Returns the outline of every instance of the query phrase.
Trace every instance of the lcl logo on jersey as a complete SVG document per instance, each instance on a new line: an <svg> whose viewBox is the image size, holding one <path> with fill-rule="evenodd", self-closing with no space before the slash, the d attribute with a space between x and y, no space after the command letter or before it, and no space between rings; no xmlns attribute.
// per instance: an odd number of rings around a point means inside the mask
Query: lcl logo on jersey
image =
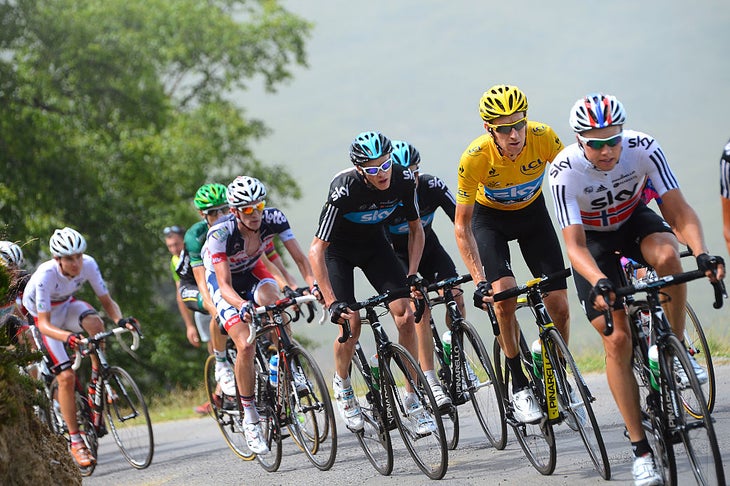
<svg viewBox="0 0 730 486"><path fill-rule="evenodd" d="M520 172L525 175L533 175L538 173L542 171L545 163L539 159L528 162L530 163L524 164L520 167Z"/></svg>
<svg viewBox="0 0 730 486"><path fill-rule="evenodd" d="M638 184L634 184L630 189L624 189L615 193L608 189L601 197L590 201L591 207L593 209L603 209L616 203L621 203L630 200L636 193Z"/></svg>

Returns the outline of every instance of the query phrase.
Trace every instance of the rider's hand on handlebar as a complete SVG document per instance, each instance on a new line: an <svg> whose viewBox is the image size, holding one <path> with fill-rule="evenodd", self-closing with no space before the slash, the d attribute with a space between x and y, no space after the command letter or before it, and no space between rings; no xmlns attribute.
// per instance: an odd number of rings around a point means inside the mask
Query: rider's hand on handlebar
<svg viewBox="0 0 730 486"><path fill-rule="evenodd" d="M341 319L349 319L350 313L348 306L346 302L337 301L332 303L329 307L330 318L331 322L335 324L340 324Z"/></svg>
<svg viewBox="0 0 730 486"><path fill-rule="evenodd" d="M252 321L253 317L254 310L252 304L249 302L244 302L239 312L239 316L242 322L248 323Z"/></svg>
<svg viewBox="0 0 730 486"><path fill-rule="evenodd" d="M600 278L590 291L589 296L589 301L595 310L604 311L609 311L609 310L615 299L614 286L610 280L606 278Z"/></svg>
<svg viewBox="0 0 730 486"><path fill-rule="evenodd" d="M712 281L722 280L725 275L725 263L723 258L719 256L713 256L706 253L701 254L696 256L697 265L699 270L704 271L707 277Z"/></svg>
<svg viewBox="0 0 730 486"><path fill-rule="evenodd" d="M139 334L141 330L140 325L136 318L130 316L130 317L120 319L120 320L116 323L118 327L125 327L131 331L135 331Z"/></svg>
<svg viewBox="0 0 730 486"><path fill-rule="evenodd" d="M84 337L80 334L76 333L73 333L68 336L66 340L66 344L73 350L74 350L79 346L80 342L83 338Z"/></svg>
<svg viewBox="0 0 730 486"><path fill-rule="evenodd" d="M412 297L418 299L424 298L421 291L421 288L424 284L424 279L417 274L412 274L407 276L407 284L411 289Z"/></svg>
<svg viewBox="0 0 730 486"><path fill-rule="evenodd" d="M486 304L493 301L491 297L493 293L491 284L484 280L478 283L475 290L473 298L474 306L480 309L484 309ZM488 299L485 301L484 299Z"/></svg>

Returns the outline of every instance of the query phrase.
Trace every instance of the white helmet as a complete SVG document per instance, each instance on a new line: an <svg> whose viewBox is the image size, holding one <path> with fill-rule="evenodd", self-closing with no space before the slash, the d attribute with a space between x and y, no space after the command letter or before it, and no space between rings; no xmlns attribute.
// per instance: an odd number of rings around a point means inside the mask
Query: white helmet
<svg viewBox="0 0 730 486"><path fill-rule="evenodd" d="M80 233L73 229L65 226L63 229L56 229L50 240L50 248L51 254L55 257L69 256L77 254L84 253L86 249L86 243L84 238Z"/></svg>
<svg viewBox="0 0 730 486"><path fill-rule="evenodd" d="M8 241L0 241L0 259L7 265L13 265L17 267L22 267L25 263L22 251L20 247L16 244L12 242Z"/></svg>
<svg viewBox="0 0 730 486"><path fill-rule="evenodd" d="M245 176L238 176L227 186L227 199L230 206L237 207L251 205L258 202L263 201L267 194L265 186L256 178Z"/></svg>
<svg viewBox="0 0 730 486"><path fill-rule="evenodd" d="M570 112L569 123L572 129L578 133L593 129L598 129L616 125L624 125L626 118L626 114L622 103L614 96L601 93L594 93L577 100Z"/></svg>

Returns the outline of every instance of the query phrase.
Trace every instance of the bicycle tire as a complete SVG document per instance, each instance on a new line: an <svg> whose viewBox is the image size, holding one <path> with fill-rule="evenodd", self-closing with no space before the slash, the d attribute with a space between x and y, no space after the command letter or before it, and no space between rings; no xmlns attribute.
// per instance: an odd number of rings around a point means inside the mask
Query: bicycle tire
<svg viewBox="0 0 730 486"><path fill-rule="evenodd" d="M267 472L276 472L280 466L282 457L282 433L281 424L276 409L276 392L269 382L269 375L268 362L259 347L254 360L255 370L255 394L258 413L265 441L269 449L269 453L264 455L255 454L255 458Z"/></svg>
<svg viewBox="0 0 730 486"><path fill-rule="evenodd" d="M218 386L215 377L215 372L216 360L215 356L211 355L207 359L205 365L205 384L208 398L211 405L211 416L215 421L221 432L228 447L240 458L246 461L251 461L255 459L255 454L249 450L246 442L238 405L235 403L230 404L236 399L225 398L217 392Z"/></svg>
<svg viewBox="0 0 730 486"><path fill-rule="evenodd" d="M337 437L334 413L329 392L320 369L311 354L299 345L295 345L289 354L289 365L291 370L301 374L307 382L307 391L298 392L292 373L287 373L291 391L289 398L291 422L288 426L292 433L292 437L304 451L310 461L317 468L324 471L328 470L334 465L337 449Z"/></svg>
<svg viewBox="0 0 730 486"><path fill-rule="evenodd" d="M714 368L710 348L700 321L698 317L688 301L685 307L688 320L685 327L684 340L685 346L701 366L706 370L708 379L705 383L700 383L706 402L707 409L710 414L713 412L715 403L715 385L716 385ZM688 412L697 418L698 416L698 411L693 409L690 404L685 403Z"/></svg>
<svg viewBox="0 0 730 486"><path fill-rule="evenodd" d="M538 424L525 424L515 421L512 411L512 407L510 398L511 394L508 387L510 375L509 369L506 365L499 341L495 338L493 347L494 351L495 368L499 370L500 381L505 407L505 415L507 423L512 427L519 444L528 459L535 469L543 475L549 475L553 473L556 465L556 446L554 432L552 426L548 420L544 419ZM544 393L542 389L542 381L532 373L532 362L531 355L523 334L520 333L520 347L523 364L526 373L531 378L530 385L542 409L546 408Z"/></svg>
<svg viewBox="0 0 730 486"><path fill-rule="evenodd" d="M602 435L594 412L591 403L593 399L588 390L577 366L567 345L557 329L551 328L543 336L543 343L547 343L547 349L554 367L559 393L558 397L563 414L567 414L566 420L571 429L578 432L591 459L596 470L604 480L609 480L611 476L610 464Z"/></svg>
<svg viewBox="0 0 730 486"><path fill-rule="evenodd" d="M462 335L462 351L464 358L461 372L467 383L466 390L469 394L471 402L481 427L489 442L495 449L500 450L505 448L507 440L507 424L505 419L504 406L502 391L491 363L491 359L478 333L471 323L463 319L460 326ZM476 378L476 382L469 378L473 375Z"/></svg>
<svg viewBox="0 0 730 486"><path fill-rule="evenodd" d="M143 469L149 466L153 458L154 452L154 439L152 426L147 405L143 396L130 374L125 369L113 365L108 371L108 375L104 379L104 410L110 432L127 462L137 469Z"/></svg>
<svg viewBox="0 0 730 486"><path fill-rule="evenodd" d="M679 394L683 402L691 401L701 414L700 418L687 413L686 407L675 407L673 417L675 426L672 432L681 438L693 475L699 484L725 484L725 479L722 461L712 419L706 408L703 391L695 374L685 348L675 335L667 335L660 351L659 361L662 377L667 380L665 386L671 397L673 393ZM680 373L677 366L684 368ZM665 411L668 415L672 411ZM687 377L688 382L682 378ZM679 479L672 484L677 484Z"/></svg>
<svg viewBox="0 0 730 486"><path fill-rule="evenodd" d="M367 384L365 377L365 367L363 366L364 354L357 352L353 356L350 369L350 374L352 386L360 406L365 425L363 430L355 433L357 440L371 464L382 476L389 476L393 471L393 449L387 421L387 405L383 391L372 390Z"/></svg>
<svg viewBox="0 0 730 486"><path fill-rule="evenodd" d="M448 451L444 433L443 422L428 382L415 359L404 347L396 343L389 343L385 351L383 375L383 385L386 389L390 406L402 439L415 463L424 474L432 479L442 479L448 467ZM419 433L409 422L423 416L425 412L432 423L430 433ZM416 400L418 412L410 413L406 405L407 401L406 383L412 388Z"/></svg>
<svg viewBox="0 0 730 486"><path fill-rule="evenodd" d="M98 437L91 416L91 412L86 395L81 392L77 383L75 393L76 411L77 421L81 435L87 447L94 458L97 458L98 448ZM68 428L61 414L56 413L52 405L50 410L56 424L55 431L66 439L69 449L71 444L71 440ZM94 472L96 465L96 460L90 466L84 467L80 466L74 461L82 477L88 477ZM58 389L57 377L54 377L50 387L50 397L57 397Z"/></svg>

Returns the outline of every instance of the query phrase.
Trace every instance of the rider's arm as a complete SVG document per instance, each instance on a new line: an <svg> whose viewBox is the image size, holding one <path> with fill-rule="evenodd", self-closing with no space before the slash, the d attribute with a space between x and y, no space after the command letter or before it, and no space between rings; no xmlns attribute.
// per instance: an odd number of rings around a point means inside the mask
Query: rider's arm
<svg viewBox="0 0 730 486"><path fill-rule="evenodd" d="M723 233L727 248L728 254L730 254L730 199L721 196L721 202L723 225Z"/></svg>
<svg viewBox="0 0 730 486"><path fill-rule="evenodd" d="M413 275L417 274L425 243L425 235L420 219L416 219L408 222L409 228L408 248L409 262L408 275Z"/></svg>
<svg viewBox="0 0 730 486"><path fill-rule="evenodd" d="M685 244L691 249L695 255L708 252L704 238L701 223L696 213L685 199L680 189L676 188L667 192L662 195L662 201L661 210L662 214L669 224L679 232L685 240Z"/></svg>
<svg viewBox="0 0 730 486"><path fill-rule="evenodd" d="M117 303L113 300L109 293L98 297L108 317L113 320L114 323L118 322L123 317L120 309Z"/></svg>
<svg viewBox="0 0 730 486"><path fill-rule="evenodd" d="M310 288L313 286L315 278L314 277L312 268L309 261L295 238L284 241L283 243L285 247L298 267L300 272L305 281Z"/></svg>
<svg viewBox="0 0 730 486"><path fill-rule="evenodd" d="M271 249L267 248L264 254L267 258L281 274L289 287L293 289L297 287L297 283L294 277L286 268L281 257L275 248L272 241L271 244Z"/></svg>
<svg viewBox="0 0 730 486"><path fill-rule="evenodd" d="M269 259L265 253L260 256L261 261L263 262L267 269L272 275L276 281L280 289L282 289L289 285L289 281L280 270L278 266L273 263Z"/></svg>
<svg viewBox="0 0 730 486"><path fill-rule="evenodd" d="M192 316L192 312L185 305L183 301L179 290L180 286L179 280L175 282L176 286L176 300L179 312L183 320L184 324L186 328L186 334L191 344L194 344L194 338L197 337L197 329L193 321Z"/></svg>
<svg viewBox="0 0 730 486"><path fill-rule="evenodd" d="M198 289L202 296L203 300L203 304L205 308L211 316L216 315L216 309L209 292L205 278L205 267L202 265L192 267L192 270Z"/></svg>
<svg viewBox="0 0 730 486"><path fill-rule="evenodd" d="M454 225L455 237L462 259L474 282L477 283L486 280L471 225L474 206L473 204L467 204L457 203L456 207Z"/></svg>
<svg viewBox="0 0 730 486"><path fill-rule="evenodd" d="M332 287L325 262L325 254L329 243L315 236L311 245L309 252L309 260L314 276L317 281L322 296L327 307L337 300Z"/></svg>
<svg viewBox="0 0 730 486"><path fill-rule="evenodd" d="M581 224L574 224L565 227L562 231L568 257L574 270L582 276L592 285L596 285L599 280L607 276L601 271L589 250L586 243L586 237L584 229ZM595 304L596 310L607 310L608 307L602 298L596 298Z"/></svg>

